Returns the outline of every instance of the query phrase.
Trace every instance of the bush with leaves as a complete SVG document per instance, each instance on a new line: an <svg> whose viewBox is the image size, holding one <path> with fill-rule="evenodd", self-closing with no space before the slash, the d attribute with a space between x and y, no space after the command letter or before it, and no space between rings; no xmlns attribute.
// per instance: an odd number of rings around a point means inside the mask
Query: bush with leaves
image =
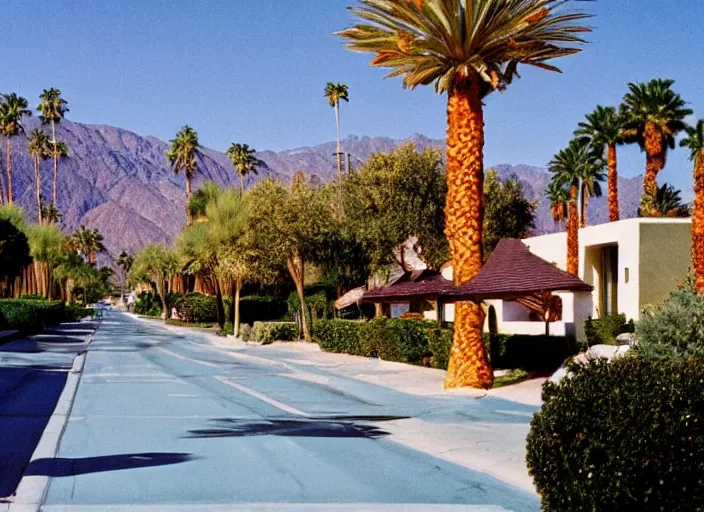
<svg viewBox="0 0 704 512"><path fill-rule="evenodd" d="M358 334L359 329L364 325L364 322L355 320L322 319L316 321L313 325L312 337L314 341L318 343L321 349L328 352L343 353L354 355L363 355L361 347L359 343Z"/></svg>
<svg viewBox="0 0 704 512"><path fill-rule="evenodd" d="M434 329L429 332L429 349L432 354L431 361L432 368L447 369L449 361L451 348L453 341L453 329Z"/></svg>
<svg viewBox="0 0 704 512"><path fill-rule="evenodd" d="M435 322L424 320L416 320L377 318L364 324L358 331L358 336L361 349L364 355L378 357L385 360L402 362L414 364L422 364L425 357L431 357L429 342L429 332L435 328Z"/></svg>
<svg viewBox="0 0 704 512"><path fill-rule="evenodd" d="M616 314L614 315L606 315L596 319L588 318L585 322L584 328L588 346L600 344L614 345L618 344L616 337L621 334L634 332L635 326L633 320L627 321L625 314Z"/></svg>
<svg viewBox="0 0 704 512"><path fill-rule="evenodd" d="M276 341L294 341L298 339L298 328L296 324L292 322L255 322L248 336L248 341L253 341L258 342L264 345L272 343Z"/></svg>
<svg viewBox="0 0 704 512"><path fill-rule="evenodd" d="M212 322L217 320L217 306L215 297L196 293L189 293L178 299L174 304L174 306L178 312L186 321L198 323L203 322Z"/></svg>
<svg viewBox="0 0 704 512"><path fill-rule="evenodd" d="M543 392L544 406L532 421L527 447L527 463L546 512L560 511L581 512L616 510L687 512L704 511L704 392L704 361L703 357L653 359L640 356L627 356L610 361L593 361L586 366L572 365L573 376L556 383L546 383Z"/></svg>
<svg viewBox="0 0 704 512"><path fill-rule="evenodd" d="M31 299L27 300L21 299L8 299L4 300L0 300L0 330L18 330L24 333L37 333L42 331L45 326L58 324L67 321L66 306L62 301L52 301Z"/></svg>

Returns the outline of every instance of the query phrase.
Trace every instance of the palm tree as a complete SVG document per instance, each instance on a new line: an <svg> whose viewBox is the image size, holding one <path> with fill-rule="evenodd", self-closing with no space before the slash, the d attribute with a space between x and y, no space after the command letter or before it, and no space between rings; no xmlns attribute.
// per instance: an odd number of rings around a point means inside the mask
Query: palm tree
<svg viewBox="0 0 704 512"><path fill-rule="evenodd" d="M668 183L664 183L661 187L658 188L656 194L653 205L648 212L648 217L690 217L690 205L682 202L680 190L676 189ZM639 209L638 213L640 217L645 216Z"/></svg>
<svg viewBox="0 0 704 512"><path fill-rule="evenodd" d="M675 80L663 79L654 79L647 83L628 83L630 92L625 95L621 107L624 120L623 133L627 143L638 143L642 151L646 152L646 164L643 195L641 199L640 211L646 216L657 215L657 209L653 203L657 194L657 174L665 167L668 149L675 149L675 136L686 128L685 118L693 111L685 107L685 101L671 88Z"/></svg>
<svg viewBox="0 0 704 512"><path fill-rule="evenodd" d="M586 114L586 122L579 122L579 129L575 132L575 136L583 138L589 142L594 150L601 154L606 153L608 169L608 206L610 223L620 220L618 196L618 179L616 146L624 143L622 130L623 120L615 108L598 105L592 114Z"/></svg>
<svg viewBox="0 0 704 512"><path fill-rule="evenodd" d="M199 144L197 132L187 124L177 133L176 138L170 141L171 145L170 151L166 153L167 158L177 176L182 169L185 176L185 183L186 189L187 203L191 196L192 190L191 180L197 168L197 162L196 158L199 153ZM187 209L187 213L190 222L190 216Z"/></svg>
<svg viewBox="0 0 704 512"><path fill-rule="evenodd" d="M39 224L43 223L41 194L41 183L40 162L51 157L50 142L48 135L43 131L39 129L34 129L28 139L28 151L33 160L35 168L36 199L37 203Z"/></svg>
<svg viewBox="0 0 704 512"><path fill-rule="evenodd" d="M554 173L553 179L557 186L567 187L569 191L569 198L567 202L568 211L567 230L567 272L577 276L579 272L579 234L577 204L579 185L584 176L593 172L589 169L597 164L597 158L586 143L579 139L573 139L567 147L555 155L548 165L549 170Z"/></svg>
<svg viewBox="0 0 704 512"><path fill-rule="evenodd" d="M79 230L76 230L72 236L75 241L75 245L80 253L87 258L88 263L95 266L97 253L104 252L106 249L103 243L104 237L97 228L91 230L82 224Z"/></svg>
<svg viewBox="0 0 704 512"><path fill-rule="evenodd" d="M587 227L587 210L588 198L593 197L602 197L602 191L600 183L606 179L603 172L603 163L595 154L594 165L584 167L581 179L581 200L580 223L580 227Z"/></svg>
<svg viewBox="0 0 704 512"><path fill-rule="evenodd" d="M338 178L341 183L342 177L342 156L341 143L340 126L339 103L341 99L349 103L348 87L347 85L339 83L328 82L324 91L324 96L328 99L329 105L335 109L337 134L337 156Z"/></svg>
<svg viewBox="0 0 704 512"><path fill-rule="evenodd" d="M553 220L556 224L562 222L567 217L568 211L568 204L570 197L569 189L564 188L566 187L553 177L546 190L546 197L551 202L550 206L552 214Z"/></svg>
<svg viewBox="0 0 704 512"><path fill-rule="evenodd" d="M134 262L134 256L130 254L125 251L122 251L116 260L116 264L121 270L120 276L121 288L121 302L124 302L124 297L125 285L126 277L129 272L131 267Z"/></svg>
<svg viewBox="0 0 704 512"><path fill-rule="evenodd" d="M698 294L704 293L704 119L700 119L694 127L687 127L687 137L680 141L680 147L687 147L690 151L690 158L694 163L694 171L693 169L695 195L692 219L692 254L695 279L695 288Z"/></svg>
<svg viewBox="0 0 704 512"><path fill-rule="evenodd" d="M43 220L48 224L55 224L59 222L61 218L61 214L54 204L47 205L42 205L42 210L41 208L42 216Z"/></svg>
<svg viewBox="0 0 704 512"><path fill-rule="evenodd" d="M26 133L22 121L23 116L32 116L32 111L28 109L28 103L26 99L17 95L16 93L2 95L4 102L0 104L0 130L7 140L7 200L9 205L13 204L12 158L11 155L11 139L21 133Z"/></svg>
<svg viewBox="0 0 704 512"><path fill-rule="evenodd" d="M43 124L50 124L52 131L52 138L51 142L54 147L58 142L56 136L56 124L59 124L69 110L66 106L68 102L61 97L61 91L53 87L48 90L44 89L42 94L39 97L41 101L37 108L40 113L40 118ZM58 159L61 155L58 149L52 153L54 166L52 196L52 204L55 206L57 202L57 181Z"/></svg>
<svg viewBox="0 0 704 512"><path fill-rule="evenodd" d="M455 285L465 284L477 274L483 262L482 230L483 218L483 155L484 127L482 99L495 90L505 90L517 74L519 63L553 71L560 70L546 61L580 52L578 45L585 41L578 34L590 30L578 23L589 15L567 10L562 2L551 0L377 0L362 0L362 6L351 11L364 22L337 34L348 40L347 49L376 54L370 65L393 68L387 76L404 75L403 84L407 89L434 83L437 93L448 93L447 166L448 193L445 230L451 249ZM467 386L485 388L492 387L493 377L482 339L482 331L485 315L479 303L466 302L456 304L453 347L445 387Z"/></svg>
<svg viewBox="0 0 704 512"><path fill-rule="evenodd" d="M240 186L240 197L244 190L244 179L250 172L257 175L258 167L267 168L266 163L254 156L257 151L246 144L232 143L228 149L226 154L235 167L237 173L239 178Z"/></svg>

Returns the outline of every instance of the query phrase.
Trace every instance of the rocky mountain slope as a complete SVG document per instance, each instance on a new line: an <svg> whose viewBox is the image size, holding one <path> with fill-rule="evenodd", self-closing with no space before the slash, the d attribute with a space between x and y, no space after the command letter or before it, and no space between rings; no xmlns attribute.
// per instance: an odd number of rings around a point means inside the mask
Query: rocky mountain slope
<svg viewBox="0 0 704 512"><path fill-rule="evenodd" d="M115 257L122 250L135 251L149 243L170 242L180 231L186 220L184 209L185 194L182 175L174 176L165 157L169 143L153 137L144 137L123 129L108 126L74 123L66 121L59 127L59 138L68 142L69 158L59 162L58 208L63 214L62 224L66 232L71 232L83 224L99 228L104 234L109 256ZM278 152L262 151L257 155L268 164L269 169L249 179L250 183L265 176L277 177L285 180L301 169L320 182L328 181L336 171L335 142L320 145ZM543 191L551 176L543 169L522 165L496 165L500 178L515 174L523 184L526 194L539 204L536 229L538 233L552 232L562 228L554 224ZM13 170L16 201L25 208L29 217L35 219L37 215L34 197L34 169L27 152L26 139L21 136L13 139ZM222 185L237 185L232 165L224 154L210 149L203 149L196 181L212 180ZM344 140L343 147L349 153L353 168L357 167L375 152L391 150L404 141L385 138L353 137ZM623 217L635 216L642 181L638 177L619 181ZM591 224L607 220L606 197L593 199L589 204L588 217ZM42 163L42 196L47 199L51 197L51 160ZM420 150L429 147L444 149L444 142L419 135L410 139ZM27 132L38 126L38 119L29 119L26 124Z"/></svg>

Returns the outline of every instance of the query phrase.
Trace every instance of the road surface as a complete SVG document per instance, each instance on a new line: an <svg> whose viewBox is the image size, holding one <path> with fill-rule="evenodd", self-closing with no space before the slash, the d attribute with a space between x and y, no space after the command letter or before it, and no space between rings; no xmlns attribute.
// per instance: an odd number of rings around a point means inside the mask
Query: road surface
<svg viewBox="0 0 704 512"><path fill-rule="evenodd" d="M470 423L507 406L498 399L458 399L450 401L404 394L384 387L349 379L349 389L326 385L326 369L308 369L306 374L320 377L303 379L289 363L262 360L213 344L207 337L184 331L176 333L162 326L113 311L107 314L91 343L73 408L56 458L34 460L26 474L52 477L42 510L49 512L71 511L288 510L403 510L540 511L538 496L493 477L395 442L389 432L415 418L439 408ZM513 421L508 414L495 421Z"/></svg>

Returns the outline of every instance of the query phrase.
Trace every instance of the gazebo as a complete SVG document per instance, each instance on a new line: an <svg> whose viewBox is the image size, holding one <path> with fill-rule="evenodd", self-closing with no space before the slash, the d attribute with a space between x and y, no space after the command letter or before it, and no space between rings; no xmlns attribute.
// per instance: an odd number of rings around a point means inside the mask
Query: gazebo
<svg viewBox="0 0 704 512"><path fill-rule="evenodd" d="M549 328L549 323L561 318L561 301L552 292L591 292L593 287L576 277L531 253L526 245L518 239L501 239L476 277L467 284L457 287L439 272L428 270L409 272L388 286L371 290L364 294L363 300L378 303L408 302L420 298L437 302L437 323L442 324L442 304L463 301L473 301L478 302L492 299L516 301L537 314L546 324L546 334Z"/></svg>

